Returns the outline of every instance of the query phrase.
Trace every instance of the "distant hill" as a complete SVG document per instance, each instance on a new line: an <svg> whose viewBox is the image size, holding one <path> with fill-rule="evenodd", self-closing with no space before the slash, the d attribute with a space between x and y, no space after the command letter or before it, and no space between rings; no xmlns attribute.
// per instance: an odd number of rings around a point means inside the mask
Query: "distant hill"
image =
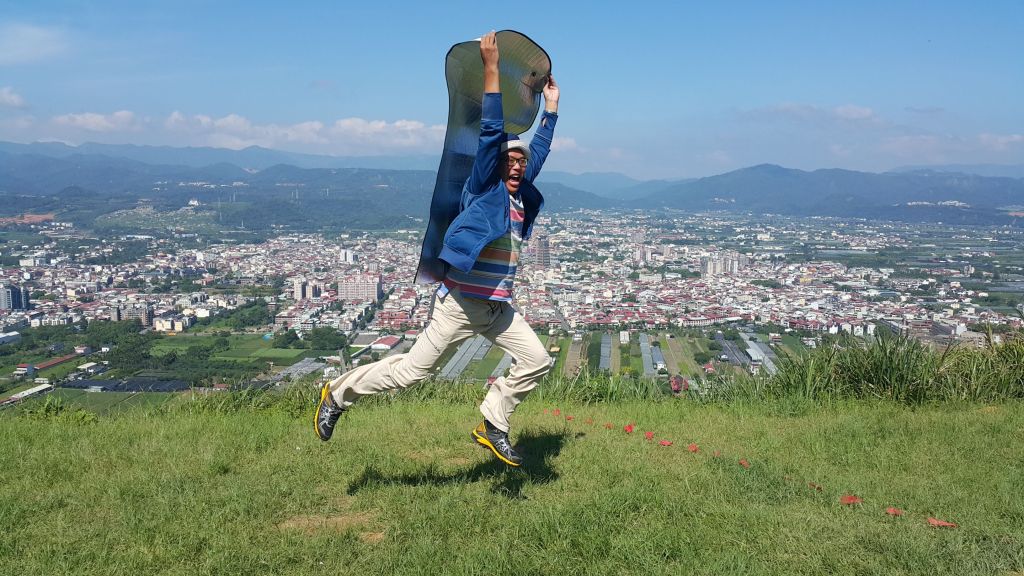
<svg viewBox="0 0 1024 576"><path fill-rule="evenodd" d="M553 182L561 184L594 194L598 196L617 201L629 201L645 197L678 183L685 182L691 180L662 180L640 181L618 173L604 172L599 173L595 172L576 174L555 171L551 172L544 171L538 180L539 185L549 182Z"/></svg>
<svg viewBox="0 0 1024 576"><path fill-rule="evenodd" d="M674 185L630 204L636 208L668 207L689 210L720 210L801 215L811 215L961 223L1009 223L1014 220L999 210L1005 206L1024 205L1024 181L1007 178L988 178L974 175L947 173L891 173L879 174L832 169L809 172L765 164Z"/></svg>
<svg viewBox="0 0 1024 576"><path fill-rule="evenodd" d="M579 174L544 170L538 180L538 185L549 182L561 184L608 198L616 198L616 192L621 190L631 188L641 182L619 173L601 172L590 172Z"/></svg>
<svg viewBox="0 0 1024 576"><path fill-rule="evenodd" d="M1012 165L978 164L950 164L946 165L935 165L907 166L896 168L891 172L950 172L976 175L990 177L1024 178L1024 164Z"/></svg>
<svg viewBox="0 0 1024 576"><path fill-rule="evenodd" d="M560 211L571 210L583 208L588 209L606 209L614 207L618 204L610 199L602 197L587 191L580 190L561 184L553 182L538 182L537 186L545 198L545 210Z"/></svg>
<svg viewBox="0 0 1024 576"><path fill-rule="evenodd" d="M75 148L53 143L23 145L0 143L0 216L68 203L69 216L84 224L100 214L132 206L142 197L159 209L178 209L193 198L205 205L217 204L217 222L245 222L247 228L270 224L305 229L321 227L404 227L425 217L436 177L435 166L420 170L336 166L306 167L285 160L295 155L259 148L236 151L208 148L84 145ZM837 169L805 171L764 164L701 179L641 182L616 173L544 173L537 185L545 195L547 211L615 208L705 210L976 224L1017 224L1009 209L1024 206L1024 179L930 170L878 174ZM87 149L164 159L159 163L123 156L81 152ZM297 155L302 162L332 161L341 162L339 158ZM241 158L251 164L243 166L228 160ZM194 165L203 158L211 163Z"/></svg>

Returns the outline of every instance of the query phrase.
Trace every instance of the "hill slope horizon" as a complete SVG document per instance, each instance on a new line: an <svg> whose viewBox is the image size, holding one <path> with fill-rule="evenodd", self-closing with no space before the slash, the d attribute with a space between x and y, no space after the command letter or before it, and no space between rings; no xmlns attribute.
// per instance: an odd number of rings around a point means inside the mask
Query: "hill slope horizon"
<svg viewBox="0 0 1024 576"><path fill-rule="evenodd" d="M545 171L537 181L547 199L546 208L553 211L576 209L673 209L692 212L716 211L970 224L1018 225L1015 212L1024 207L1024 179L935 170L874 173L833 168L808 171L764 164L697 179L640 181L617 173L583 173ZM106 195L148 196L159 190L169 205L186 202L177 196L198 195L213 201L230 187L232 197L251 196L293 198L299 195L360 199L360 194L374 196L388 185L391 195L405 196L403 214L412 218L423 217L436 176L435 167L416 169L341 165L348 163L378 164L385 158L346 158L286 153L255 147L238 150L89 144L73 147L58 143L17 144L0 142L0 194L23 196L59 196L70 187ZM23 211L31 209L30 200L9 205ZM389 202L369 202L386 211L395 207ZM335 166L308 167L331 161ZM383 220L375 213L371 221Z"/></svg>

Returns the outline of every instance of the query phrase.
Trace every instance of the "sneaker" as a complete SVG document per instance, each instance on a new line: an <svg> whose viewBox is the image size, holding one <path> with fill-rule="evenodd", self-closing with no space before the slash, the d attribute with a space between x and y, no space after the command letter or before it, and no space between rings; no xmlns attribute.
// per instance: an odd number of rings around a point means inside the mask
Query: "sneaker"
<svg viewBox="0 0 1024 576"><path fill-rule="evenodd" d="M510 466L517 467L521 465L523 459L513 448L508 438L508 434L498 429L485 420L473 430L472 435L475 440L480 444L490 449L498 459Z"/></svg>
<svg viewBox="0 0 1024 576"><path fill-rule="evenodd" d="M330 382L325 382L321 390L321 396L314 417L314 425L317 436L323 441L327 441L331 438L336 424L345 409L336 404L330 391Z"/></svg>

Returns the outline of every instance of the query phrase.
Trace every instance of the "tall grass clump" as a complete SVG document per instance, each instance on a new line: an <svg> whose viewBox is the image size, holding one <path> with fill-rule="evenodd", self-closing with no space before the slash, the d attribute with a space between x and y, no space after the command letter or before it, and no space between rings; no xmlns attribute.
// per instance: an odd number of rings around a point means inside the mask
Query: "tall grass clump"
<svg viewBox="0 0 1024 576"><path fill-rule="evenodd" d="M963 347L953 350L948 357L948 373L956 378L947 378L943 384L942 397L965 400L981 400L1015 398L1024 398L1024 337L1016 336L997 344L990 339L985 347L974 349Z"/></svg>
<svg viewBox="0 0 1024 576"><path fill-rule="evenodd" d="M654 401L667 398L668 394L664 385L652 379L612 376L601 370L595 375L586 367L574 376L552 375L545 379L531 394L542 400L576 401L585 404L603 402L637 400Z"/></svg>
<svg viewBox="0 0 1024 576"><path fill-rule="evenodd" d="M1024 397L1024 337L1014 335L999 343L990 340L982 349L961 344L935 348L907 336L884 333L871 342L849 339L840 344L779 358L776 374L746 375L729 371L694 382L695 388L682 397L704 403L741 403L782 400L820 404L849 399L881 399L911 405L944 400L987 402ZM663 381L613 375L585 367L575 375L550 374L531 392L531 398L544 402L574 402L582 404L633 401L658 402L674 398ZM228 392L194 393L188 402L169 403L164 409L201 413L227 414L245 411L278 411L297 416L306 414L318 399L320 383L311 381L273 389L242 389ZM478 379L445 380L430 378L409 388L365 398L360 403L375 405L396 402L437 402L459 404L479 402L486 393L486 386ZM40 414L59 413L61 406L42 407Z"/></svg>
<svg viewBox="0 0 1024 576"><path fill-rule="evenodd" d="M841 398L885 399L907 404L916 404L933 400L960 400L991 401L1024 397L1024 339L1012 337L1001 343L990 342L984 349L958 345L934 348L908 336L884 334L871 343L849 339L841 346L826 347L801 355L787 355L778 364L779 371L768 381L767 392L774 395L789 395L817 400Z"/></svg>
<svg viewBox="0 0 1024 576"><path fill-rule="evenodd" d="M582 371L573 376L551 374L541 381L531 393L531 397L544 400L575 401L586 404L598 402L636 400L655 400L668 397L664 385L651 380L612 376L603 371L595 374L585 367ZM468 380L460 379L454 381L434 379L429 379L392 395L380 395L386 398L443 401L457 403L479 401L485 393L486 386L479 380L473 379Z"/></svg>

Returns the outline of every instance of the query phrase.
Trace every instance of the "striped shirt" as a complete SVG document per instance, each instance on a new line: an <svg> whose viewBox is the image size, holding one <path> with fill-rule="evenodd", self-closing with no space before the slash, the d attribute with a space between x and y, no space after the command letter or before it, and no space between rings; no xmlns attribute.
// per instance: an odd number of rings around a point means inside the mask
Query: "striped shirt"
<svg viewBox="0 0 1024 576"><path fill-rule="evenodd" d="M525 212L521 199L518 195L509 195L511 224L507 232L484 247L470 271L465 273L454 268L450 268L444 281L444 286L449 289L457 286L464 296L490 300L511 302L514 281L522 243L522 237Z"/></svg>

